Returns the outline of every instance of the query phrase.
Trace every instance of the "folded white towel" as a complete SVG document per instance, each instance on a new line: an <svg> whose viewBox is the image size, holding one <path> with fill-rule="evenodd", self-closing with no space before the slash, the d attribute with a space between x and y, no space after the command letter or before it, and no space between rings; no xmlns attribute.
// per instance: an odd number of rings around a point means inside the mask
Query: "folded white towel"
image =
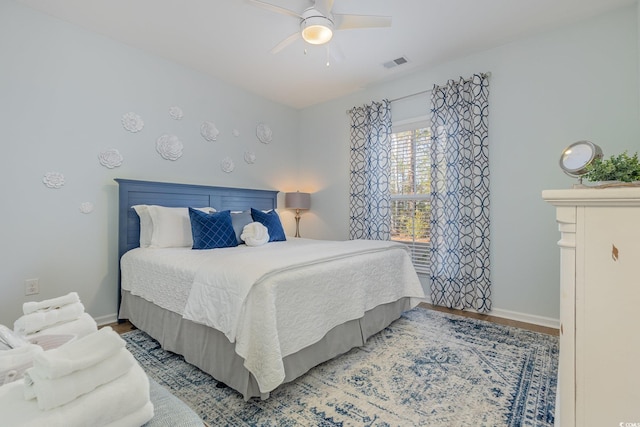
<svg viewBox="0 0 640 427"><path fill-rule="evenodd" d="M98 330L96 321L87 313L83 313L79 318L71 321L62 323L42 329L41 331L27 335L29 341L37 343L38 338L44 335L74 335L78 338L81 338Z"/></svg>
<svg viewBox="0 0 640 427"><path fill-rule="evenodd" d="M25 400L23 396L24 382L20 380L0 387L0 424L15 427L101 427L109 425L120 426L124 424L112 424L126 416L136 412L150 401L148 378L140 366L136 364L124 375L66 404L47 411L40 410L35 400Z"/></svg>
<svg viewBox="0 0 640 427"><path fill-rule="evenodd" d="M21 334L27 335L58 324L78 319L84 312L84 307L82 303L78 302L72 304L66 305L59 308L48 311L31 313L22 316L14 322L14 331Z"/></svg>
<svg viewBox="0 0 640 427"><path fill-rule="evenodd" d="M259 246L264 244L268 242L269 238L268 229L262 224L258 222L253 222L244 226L241 236L241 239L249 246Z"/></svg>
<svg viewBox="0 0 640 427"><path fill-rule="evenodd" d="M29 314L40 311L48 311L52 309L60 308L65 305L68 305L80 302L79 295L75 292L71 292L68 294L63 296L45 300L37 302L27 302L23 304L23 314Z"/></svg>
<svg viewBox="0 0 640 427"><path fill-rule="evenodd" d="M41 353L34 358L34 368L42 378L53 379L58 378L76 371L81 370L94 365L106 359L125 347L125 342L112 328L107 326L82 338L73 341L51 350Z"/></svg>
<svg viewBox="0 0 640 427"><path fill-rule="evenodd" d="M37 354L42 353L43 349L39 346L34 344L29 344L9 350L0 351L0 385L2 385L22 378L24 371L33 365L33 360Z"/></svg>
<svg viewBox="0 0 640 427"><path fill-rule="evenodd" d="M138 427L144 425L154 417L154 406L152 402L148 402L142 407L136 411L125 416L113 422L106 425L106 427Z"/></svg>
<svg viewBox="0 0 640 427"><path fill-rule="evenodd" d="M117 353L94 365L55 379L47 379L40 376L37 370L33 368L27 369L24 375L24 382L25 386L24 393L25 399L37 398L38 407L42 410L48 410L65 404L125 374L137 363L131 353L123 347Z"/></svg>

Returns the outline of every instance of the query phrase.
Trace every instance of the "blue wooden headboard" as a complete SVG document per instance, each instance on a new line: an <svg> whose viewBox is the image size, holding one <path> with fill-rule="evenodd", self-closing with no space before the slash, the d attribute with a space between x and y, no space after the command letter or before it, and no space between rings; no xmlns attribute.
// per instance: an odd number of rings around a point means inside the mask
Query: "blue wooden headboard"
<svg viewBox="0 0 640 427"><path fill-rule="evenodd" d="M114 180L119 184L118 228L119 232L118 249L118 260L128 251L139 246L140 225L139 218L132 206L140 204L157 205L171 207L212 207L219 211L226 210L246 210L252 207L261 210L275 209L277 205L277 197L278 191L249 189L157 182L122 179L118 178ZM120 274L118 274L118 303L120 300Z"/></svg>

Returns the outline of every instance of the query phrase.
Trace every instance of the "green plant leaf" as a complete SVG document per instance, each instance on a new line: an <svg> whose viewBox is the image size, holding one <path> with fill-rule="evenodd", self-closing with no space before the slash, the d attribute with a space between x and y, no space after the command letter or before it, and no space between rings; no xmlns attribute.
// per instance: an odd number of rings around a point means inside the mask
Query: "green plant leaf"
<svg viewBox="0 0 640 427"><path fill-rule="evenodd" d="M618 181L627 182L640 181L640 163L637 152L630 157L626 151L618 155L613 155L608 159L604 159L596 158L587 168L587 172L584 176L587 180L592 182L603 181Z"/></svg>

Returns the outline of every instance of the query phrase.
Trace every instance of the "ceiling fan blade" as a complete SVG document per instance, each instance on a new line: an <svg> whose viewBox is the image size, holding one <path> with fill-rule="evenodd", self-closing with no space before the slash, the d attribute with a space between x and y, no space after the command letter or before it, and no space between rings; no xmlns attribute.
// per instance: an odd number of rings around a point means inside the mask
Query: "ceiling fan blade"
<svg viewBox="0 0 640 427"><path fill-rule="evenodd" d="M279 52L289 45L296 41L299 38L301 38L301 34L299 31L292 34L283 40L279 43L272 49L271 48L271 53L275 54Z"/></svg>
<svg viewBox="0 0 640 427"><path fill-rule="evenodd" d="M392 18L389 16L374 16L366 15L334 14L334 22L336 30L364 28L378 28L391 27Z"/></svg>
<svg viewBox="0 0 640 427"><path fill-rule="evenodd" d="M259 0L246 0L255 6L274 12L287 15L298 18L302 19L301 15L294 11L278 6Z"/></svg>
<svg viewBox="0 0 640 427"><path fill-rule="evenodd" d="M326 16L326 15L330 14L333 6L334 0L316 0L315 3L315 8Z"/></svg>

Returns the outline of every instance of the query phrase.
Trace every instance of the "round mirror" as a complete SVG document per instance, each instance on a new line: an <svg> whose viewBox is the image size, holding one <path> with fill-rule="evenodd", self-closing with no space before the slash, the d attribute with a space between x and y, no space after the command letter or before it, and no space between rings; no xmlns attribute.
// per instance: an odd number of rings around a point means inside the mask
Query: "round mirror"
<svg viewBox="0 0 640 427"><path fill-rule="evenodd" d="M601 148L595 144L589 141L579 141L570 145L563 151L559 161L561 169L567 174L574 177L579 177L585 174L587 166L591 164L596 158L602 158L603 154Z"/></svg>

